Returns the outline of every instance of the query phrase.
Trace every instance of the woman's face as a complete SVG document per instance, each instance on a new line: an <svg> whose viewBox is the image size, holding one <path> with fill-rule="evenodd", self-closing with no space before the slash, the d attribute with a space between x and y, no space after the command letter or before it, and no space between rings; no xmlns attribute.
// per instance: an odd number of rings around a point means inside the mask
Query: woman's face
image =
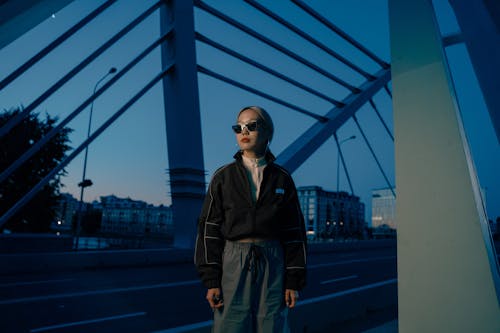
<svg viewBox="0 0 500 333"><path fill-rule="evenodd" d="M265 152L268 142L269 135L262 121L259 117L258 113L250 109L246 109L239 115L237 125L240 125L242 129L240 133L236 133L236 139L241 151L248 157L262 156ZM251 131L246 127L249 126L251 130L255 122L257 123L255 130Z"/></svg>

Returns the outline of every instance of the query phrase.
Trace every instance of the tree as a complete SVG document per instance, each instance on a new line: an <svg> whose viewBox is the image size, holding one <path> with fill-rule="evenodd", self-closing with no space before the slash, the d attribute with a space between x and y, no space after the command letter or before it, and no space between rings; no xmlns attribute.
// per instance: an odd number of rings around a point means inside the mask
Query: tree
<svg viewBox="0 0 500 333"><path fill-rule="evenodd" d="M72 130L68 128L63 128L32 157L22 165L4 181L0 185L0 215L4 214L65 158L67 152L70 148L68 135ZM59 197L59 190L61 186L60 177L65 174L63 170L37 193L34 197L2 226L0 226L0 231L7 229L14 232L48 232L55 215L55 210ZM4 170L14 162L36 142L53 129L57 119L46 114L45 119L39 120L39 114L31 113L20 123L9 131L4 137L0 138L0 171ZM0 115L0 128L12 118L22 111L22 107L3 111Z"/></svg>
<svg viewBox="0 0 500 333"><path fill-rule="evenodd" d="M85 204L87 206L82 213L81 228L82 235L93 235L97 234L100 230L102 222L102 210L91 208L87 208L91 205ZM79 217L78 211L73 217L72 222L72 226L75 231L77 226L77 221Z"/></svg>

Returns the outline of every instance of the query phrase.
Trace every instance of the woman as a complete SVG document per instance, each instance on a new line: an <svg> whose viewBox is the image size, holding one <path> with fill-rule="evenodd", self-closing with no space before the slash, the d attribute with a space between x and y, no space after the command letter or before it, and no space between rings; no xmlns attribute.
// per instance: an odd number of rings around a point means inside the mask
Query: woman
<svg viewBox="0 0 500 333"><path fill-rule="evenodd" d="M207 289L206 299L214 311L214 332L288 332L287 308L293 308L298 300L298 291L305 286L306 270L306 243L304 221L299 205L295 186L289 173L274 162L275 158L267 148L273 136L274 128L272 120L268 113L260 107L250 106L241 110L233 127L240 150L234 157L235 161L218 169L212 177L199 220L195 254L195 263L202 281Z"/></svg>

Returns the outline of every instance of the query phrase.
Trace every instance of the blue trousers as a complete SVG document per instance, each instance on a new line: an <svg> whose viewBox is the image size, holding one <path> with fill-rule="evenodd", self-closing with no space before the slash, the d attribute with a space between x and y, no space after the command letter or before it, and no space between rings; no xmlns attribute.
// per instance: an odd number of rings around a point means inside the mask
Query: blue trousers
<svg viewBox="0 0 500 333"><path fill-rule="evenodd" d="M255 332L264 333L289 333L287 318L288 310L285 304L284 291L284 259L282 246L278 241L238 242L226 241L223 256L222 291L224 306L220 309L215 310L213 330L214 333L251 333Z"/></svg>

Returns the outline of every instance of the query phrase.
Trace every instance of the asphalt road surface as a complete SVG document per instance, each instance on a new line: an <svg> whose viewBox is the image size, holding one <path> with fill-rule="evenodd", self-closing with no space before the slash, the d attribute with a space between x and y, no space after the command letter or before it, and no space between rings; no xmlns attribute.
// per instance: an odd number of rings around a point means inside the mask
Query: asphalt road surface
<svg viewBox="0 0 500 333"><path fill-rule="evenodd" d="M200 283L192 264L176 264L165 266L119 268L68 272L5 276L0 277L0 333L37 332L135 332L152 332L194 324L205 323L211 319L212 313L205 300L205 290ZM309 265L308 287L301 293L301 301L314 300L321 296L383 282L393 283L396 289L396 256L395 249L378 249L338 253L323 253L310 256Z"/></svg>

